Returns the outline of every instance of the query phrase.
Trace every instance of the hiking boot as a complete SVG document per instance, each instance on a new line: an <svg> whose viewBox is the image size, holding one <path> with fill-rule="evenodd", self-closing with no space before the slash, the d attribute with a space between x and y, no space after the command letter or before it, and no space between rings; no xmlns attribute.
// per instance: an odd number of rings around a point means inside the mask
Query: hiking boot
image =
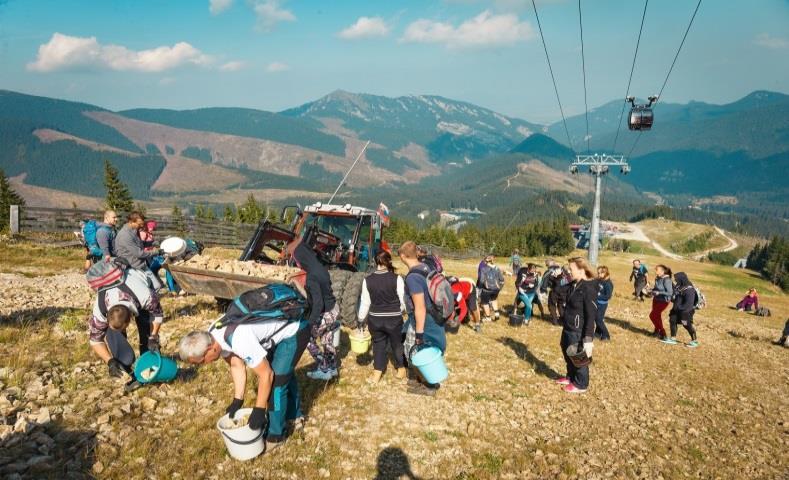
<svg viewBox="0 0 789 480"><path fill-rule="evenodd" d="M419 384L418 386L409 387L407 390L407 393L412 394L432 397L436 395L438 388L431 388L423 384Z"/></svg>
<svg viewBox="0 0 789 480"><path fill-rule="evenodd" d="M374 370L372 374L368 379L368 383L372 384L376 384L381 380L383 373L383 372L378 370Z"/></svg>
<svg viewBox="0 0 789 480"><path fill-rule="evenodd" d="M398 367L395 377L400 380L405 379L407 376L407 369L403 367L399 368Z"/></svg>
<svg viewBox="0 0 789 480"><path fill-rule="evenodd" d="M697 340L693 340L687 344L686 345L687 347L692 348L696 348L699 346L699 342Z"/></svg>
<svg viewBox="0 0 789 480"><path fill-rule="evenodd" d="M660 340L663 344L664 343L668 345L677 345L678 343L678 341L673 338L669 337L664 337L664 338Z"/></svg>
<svg viewBox="0 0 789 480"><path fill-rule="evenodd" d="M575 386L574 384L570 383L570 384L564 387L563 390L568 393L586 393L586 389L582 389Z"/></svg>
<svg viewBox="0 0 789 480"><path fill-rule="evenodd" d="M133 378L133 379L126 383L124 387L124 392L129 393L134 391L142 387L143 385L142 383Z"/></svg>
<svg viewBox="0 0 789 480"><path fill-rule="evenodd" d="M571 383L570 379L567 377L561 377L555 380L555 382L556 384L566 386L566 385L570 385Z"/></svg>
<svg viewBox="0 0 789 480"><path fill-rule="evenodd" d="M314 371L307 372L308 377L314 380L321 380L328 381L337 376L336 370L327 370L325 371L318 369Z"/></svg>

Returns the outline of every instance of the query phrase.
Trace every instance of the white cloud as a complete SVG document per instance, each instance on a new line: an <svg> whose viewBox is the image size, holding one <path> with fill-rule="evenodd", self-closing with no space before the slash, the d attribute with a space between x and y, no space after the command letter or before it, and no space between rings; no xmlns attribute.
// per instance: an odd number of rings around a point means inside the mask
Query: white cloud
<svg viewBox="0 0 789 480"><path fill-rule="evenodd" d="M209 0L209 10L212 15L217 15L223 12L232 6L234 0Z"/></svg>
<svg viewBox="0 0 789 480"><path fill-rule="evenodd" d="M281 0L249 0L256 15L258 20L258 28L264 31L271 31L277 23L285 21L295 21L296 17L292 12L281 7Z"/></svg>
<svg viewBox="0 0 789 480"><path fill-rule="evenodd" d="M242 61L231 61L221 65L218 70L229 72L235 72L240 70L246 67L248 65Z"/></svg>
<svg viewBox="0 0 789 480"><path fill-rule="evenodd" d="M420 19L409 24L400 40L401 42L414 43L435 43L442 44L450 48L478 48L511 45L520 41L528 40L534 37L535 33L529 22L521 22L516 14L492 14L488 9L475 17L465 21L457 27L449 23Z"/></svg>
<svg viewBox="0 0 789 480"><path fill-rule="evenodd" d="M387 36L391 29L386 23L382 17L363 17L359 18L354 24L342 30L338 35L341 39L352 40L366 38Z"/></svg>
<svg viewBox="0 0 789 480"><path fill-rule="evenodd" d="M270 73L277 73L286 71L290 70L290 66L288 64L281 62L273 62L266 66L266 71Z"/></svg>
<svg viewBox="0 0 789 480"><path fill-rule="evenodd" d="M36 60L27 65L28 70L40 72L50 72L64 70L92 69L122 71L159 72L187 65L205 66L211 63L211 58L186 42L179 42L172 46L162 46L147 50L134 51L119 45L101 45L95 37L75 37L55 32L47 44L42 44L39 48Z"/></svg>
<svg viewBox="0 0 789 480"><path fill-rule="evenodd" d="M789 40L781 37L774 37L767 33L763 33L758 35L754 41L755 44L764 47L774 49L785 49L789 48Z"/></svg>

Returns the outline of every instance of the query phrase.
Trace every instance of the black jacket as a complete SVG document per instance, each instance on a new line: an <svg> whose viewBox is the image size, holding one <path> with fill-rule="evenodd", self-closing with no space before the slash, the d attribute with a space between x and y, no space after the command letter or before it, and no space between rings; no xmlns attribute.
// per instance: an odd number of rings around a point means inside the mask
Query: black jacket
<svg viewBox="0 0 789 480"><path fill-rule="evenodd" d="M332 310L336 304L336 300L333 294L331 280L329 273L325 266L321 264L316 255L310 248L303 244L299 244L293 252L293 256L301 268L307 272L305 284L305 288L309 297L310 309L309 321L315 324L319 324L323 313Z"/></svg>
<svg viewBox="0 0 789 480"><path fill-rule="evenodd" d="M595 326L595 321L597 314L597 300L599 288L596 279L573 282L570 288L562 318L563 328L566 332L580 333L584 341L591 342L594 334Z"/></svg>
<svg viewBox="0 0 789 480"><path fill-rule="evenodd" d="M694 310L696 302L696 292L694 287L684 272L679 272L674 275L675 281L672 311L681 312L689 312Z"/></svg>

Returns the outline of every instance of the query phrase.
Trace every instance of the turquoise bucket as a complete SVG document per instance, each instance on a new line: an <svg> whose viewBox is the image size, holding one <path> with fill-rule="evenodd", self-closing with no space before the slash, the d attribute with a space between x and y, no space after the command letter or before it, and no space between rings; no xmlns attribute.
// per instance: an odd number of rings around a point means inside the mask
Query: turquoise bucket
<svg viewBox="0 0 789 480"><path fill-rule="evenodd" d="M176 362L170 358L161 356L159 353L149 351L140 356L136 363L134 373L136 378L140 383L167 382L172 380L176 377L178 369ZM153 369L146 375L142 375L147 369Z"/></svg>
<svg viewBox="0 0 789 480"><path fill-rule="evenodd" d="M427 382L431 384L437 384L448 378L448 371L445 363L443 359L443 354L439 348L432 346L422 349L412 355L411 360L411 364L417 368Z"/></svg>

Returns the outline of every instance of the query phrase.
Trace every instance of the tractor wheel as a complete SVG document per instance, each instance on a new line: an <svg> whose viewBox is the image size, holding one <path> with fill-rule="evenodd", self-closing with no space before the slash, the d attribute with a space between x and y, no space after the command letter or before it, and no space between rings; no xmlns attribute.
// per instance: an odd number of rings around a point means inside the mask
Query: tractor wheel
<svg viewBox="0 0 789 480"><path fill-rule="evenodd" d="M348 280L352 274L352 272L337 269L335 270L329 270L330 277L332 285L332 292L341 310L339 315L342 315L342 297Z"/></svg>
<svg viewBox="0 0 789 480"><path fill-rule="evenodd" d="M358 311L363 281L366 275L364 272L358 272L351 275L347 282L343 293L340 312L340 317L342 324L348 327L352 327L356 326L358 318Z"/></svg>

